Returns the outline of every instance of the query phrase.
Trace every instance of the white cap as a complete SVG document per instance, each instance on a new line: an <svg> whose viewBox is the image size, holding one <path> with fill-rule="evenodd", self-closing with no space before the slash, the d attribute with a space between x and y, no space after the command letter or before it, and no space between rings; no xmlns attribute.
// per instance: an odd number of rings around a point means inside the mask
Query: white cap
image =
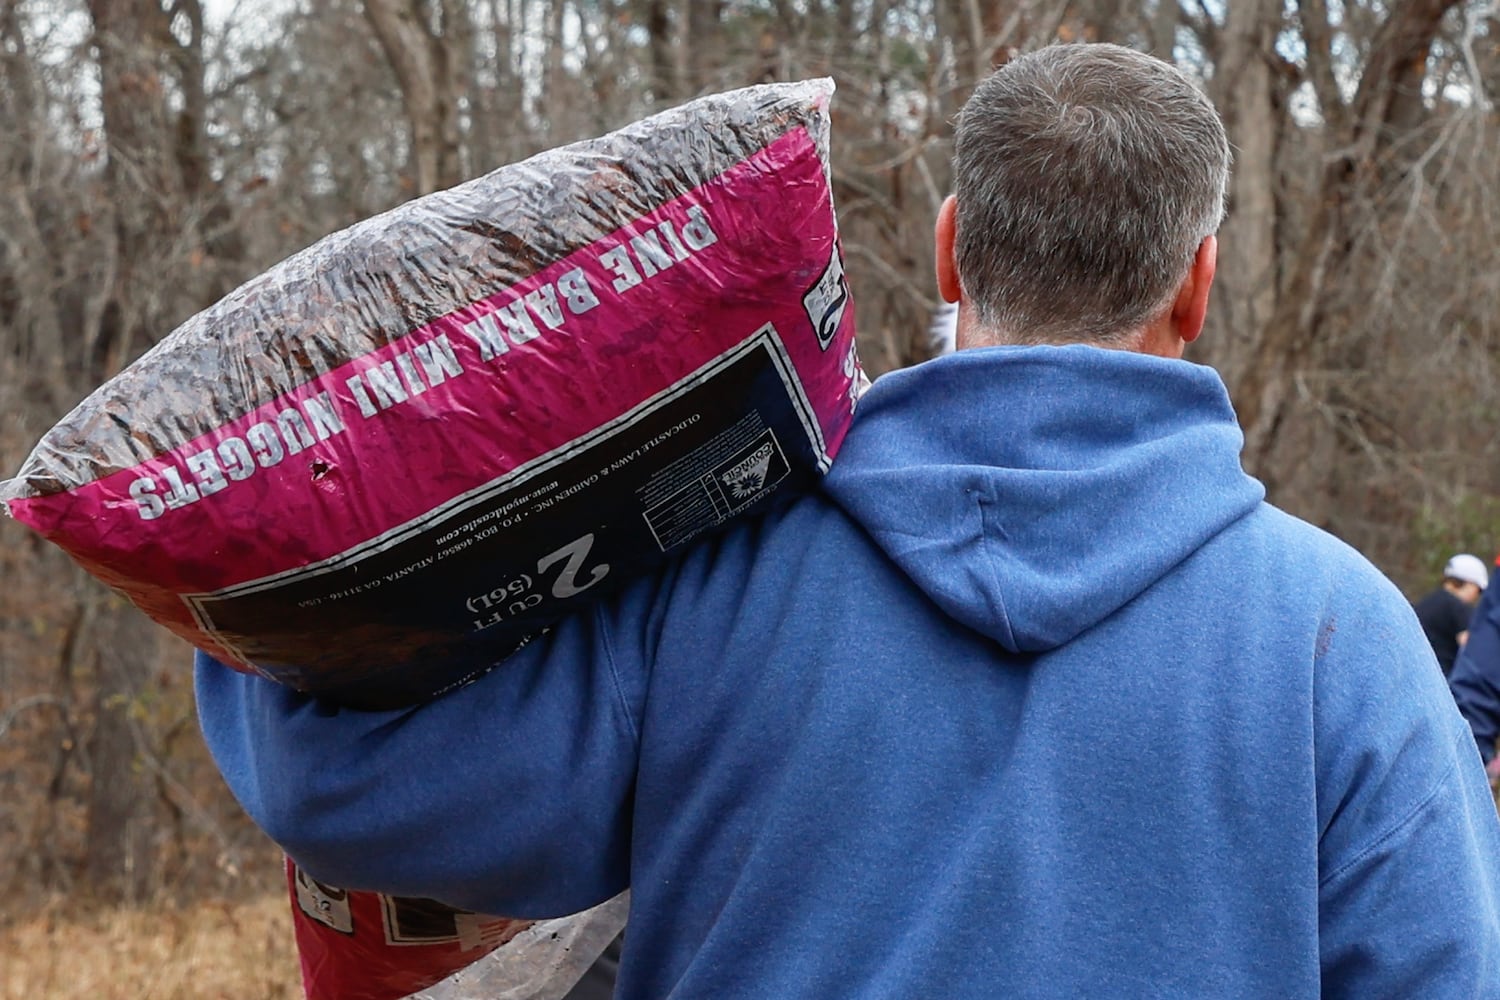
<svg viewBox="0 0 1500 1000"><path fill-rule="evenodd" d="M1487 588L1488 574L1485 564L1476 556L1469 554L1459 554L1452 557L1445 566L1443 573L1444 577L1475 584L1481 589Z"/></svg>

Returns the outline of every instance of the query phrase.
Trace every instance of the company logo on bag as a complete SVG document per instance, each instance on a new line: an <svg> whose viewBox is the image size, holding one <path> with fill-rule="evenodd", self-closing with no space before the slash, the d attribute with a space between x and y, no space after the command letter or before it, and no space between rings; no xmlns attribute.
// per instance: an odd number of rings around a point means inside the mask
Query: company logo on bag
<svg viewBox="0 0 1500 1000"><path fill-rule="evenodd" d="M456 943L465 951L483 946L486 921L492 924L501 918L481 918L478 914L427 899L396 897L380 895L386 944L394 946Z"/></svg>
<svg viewBox="0 0 1500 1000"><path fill-rule="evenodd" d="M346 934L354 934L353 920L347 891L322 884L310 878L299 868L294 868L295 874L294 880L296 901L300 909L311 919L323 924L336 931Z"/></svg>
<svg viewBox="0 0 1500 1000"><path fill-rule="evenodd" d="M789 466L772 432L767 428L701 480L713 505L716 520L721 521L754 503L767 494L789 474Z"/></svg>
<svg viewBox="0 0 1500 1000"><path fill-rule="evenodd" d="M821 349L826 351L831 344L841 324L850 296L840 255L836 244L826 269L803 298L804 306L817 337Z"/></svg>
<svg viewBox="0 0 1500 1000"><path fill-rule="evenodd" d="M752 497L765 487L769 473L774 450L770 443L766 443L745 459L720 476L720 480L731 497L737 500L743 500Z"/></svg>

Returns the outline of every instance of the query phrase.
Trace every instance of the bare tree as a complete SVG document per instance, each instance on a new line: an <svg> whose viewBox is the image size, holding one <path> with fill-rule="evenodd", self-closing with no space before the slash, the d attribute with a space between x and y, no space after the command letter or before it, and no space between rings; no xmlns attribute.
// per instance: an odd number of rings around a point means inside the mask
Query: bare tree
<svg viewBox="0 0 1500 1000"><path fill-rule="evenodd" d="M714 71L724 53L723 27L724 5L723 0L700 0L688 4L687 47L687 74L689 85L695 93L710 89L713 85ZM853 6L846 2L845 6Z"/></svg>
<svg viewBox="0 0 1500 1000"><path fill-rule="evenodd" d="M673 4L665 0L645 0L644 20L648 39L650 89L654 97L664 103L674 101L680 92L680 74L678 64L678 48L676 42L676 12Z"/></svg>
<svg viewBox="0 0 1500 1000"><path fill-rule="evenodd" d="M401 85L411 141L411 156L415 174L416 194L420 195L451 186L461 181L458 89L448 43L443 34L444 26L456 22L454 0L364 0L364 11Z"/></svg>
<svg viewBox="0 0 1500 1000"><path fill-rule="evenodd" d="M85 353L83 375L91 382L106 378L167 332L184 311L158 269L181 249L194 224L183 216L193 185L206 179L199 167L202 106L201 59L189 57L174 64L185 70L175 81L183 98L182 118L173 118L163 66L184 48L172 36L171 16L153 0L90 0L107 150L103 181L114 217L112 280ZM136 753L125 713L147 684L154 658L153 627L122 599L102 596L96 583L85 581L81 599L95 608L94 710L88 750L92 769L87 820L86 871L94 887L138 897L153 880L154 855L142 847L152 825L153 800L135 765ZM201 33L193 33L186 46L201 45ZM154 286L157 296L141 294Z"/></svg>
<svg viewBox="0 0 1500 1000"><path fill-rule="evenodd" d="M1327 333L1328 285L1347 273L1362 206L1368 205L1384 168L1402 145L1401 125L1414 113L1410 106L1419 96L1430 50L1444 16L1459 0L1409 0L1391 5L1389 13L1369 42L1357 87L1346 108L1340 103L1326 110L1323 118L1344 124L1341 130L1325 139L1325 164L1318 189L1304 205L1303 237L1283 271L1286 278L1273 313L1260 332L1243 376L1234 387L1241 420L1245 428L1247 464L1267 477L1277 433L1285 416L1295 375L1311 359L1313 349Z"/></svg>
<svg viewBox="0 0 1500 1000"><path fill-rule="evenodd" d="M1444 548L1494 549L1500 516L1500 445L1484 435L1500 403L1500 135L1488 97L1500 80L1494 5L1454 0L1248 0L1237 4L1056 0L323 0L285 12L242 3L237 22L215 24L201 0L58 0L49 7L87 22L87 45L38 4L0 3L0 323L0 453L13 462L72 403L183 319L236 284L317 238L406 200L543 149L611 129L691 95L771 79L835 77L832 179L865 366L873 374L926 359L934 289L930 227L950 184L951 120L978 80L1017 53L1054 40L1109 40L1177 57L1204 80L1229 125L1237 157L1210 331L1193 353L1223 371L1247 431L1246 460L1282 505L1342 534L1400 581L1424 579ZM184 653L36 538L0 521L0 571L34 583L0 592L0 741L2 791L30 798L0 810L0 867L60 886L88 880L130 895L170 877L163 860L200 849L215 858L249 832L223 833L235 812L190 733Z"/></svg>
<svg viewBox="0 0 1500 1000"><path fill-rule="evenodd" d="M1233 138L1235 160L1230 192L1232 210L1222 230L1214 331L1206 347L1227 381L1235 385L1249 365L1259 332L1270 323L1278 298L1278 281L1282 266L1279 228L1283 219L1277 208L1284 129L1293 127L1285 115L1287 86L1276 67L1275 44L1282 30L1282 0L1246 0L1228 7L1226 24L1214 36L1215 49L1212 54L1210 90Z"/></svg>

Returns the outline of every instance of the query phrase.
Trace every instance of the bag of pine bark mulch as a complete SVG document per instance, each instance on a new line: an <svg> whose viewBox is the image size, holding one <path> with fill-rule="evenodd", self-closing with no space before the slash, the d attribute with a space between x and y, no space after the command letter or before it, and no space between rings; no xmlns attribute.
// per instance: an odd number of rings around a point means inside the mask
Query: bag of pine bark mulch
<svg viewBox="0 0 1500 1000"><path fill-rule="evenodd" d="M429 698L476 675L569 611L653 567L700 533L763 507L774 494L810 487L834 459L862 382L829 185L829 80L757 86L703 98L593 140L558 148L352 226L287 259L183 324L51 428L0 495L11 515L45 536L163 625L230 665L356 706L389 707Z"/></svg>

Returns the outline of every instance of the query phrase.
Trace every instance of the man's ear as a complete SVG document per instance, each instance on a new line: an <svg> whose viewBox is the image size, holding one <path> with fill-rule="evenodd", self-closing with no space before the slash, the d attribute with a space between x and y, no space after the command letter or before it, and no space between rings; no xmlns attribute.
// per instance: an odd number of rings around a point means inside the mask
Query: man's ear
<svg viewBox="0 0 1500 1000"><path fill-rule="evenodd" d="M1205 322L1210 289L1216 272L1217 252L1217 241L1215 236L1211 235L1204 238L1199 246L1184 282L1180 287L1172 308L1170 319L1173 330L1183 343L1192 343L1201 333Z"/></svg>
<svg viewBox="0 0 1500 1000"><path fill-rule="evenodd" d="M951 303L961 301L961 291L955 255L956 221L956 199L950 194L941 205L935 225L935 259L937 286L939 293L944 300Z"/></svg>

